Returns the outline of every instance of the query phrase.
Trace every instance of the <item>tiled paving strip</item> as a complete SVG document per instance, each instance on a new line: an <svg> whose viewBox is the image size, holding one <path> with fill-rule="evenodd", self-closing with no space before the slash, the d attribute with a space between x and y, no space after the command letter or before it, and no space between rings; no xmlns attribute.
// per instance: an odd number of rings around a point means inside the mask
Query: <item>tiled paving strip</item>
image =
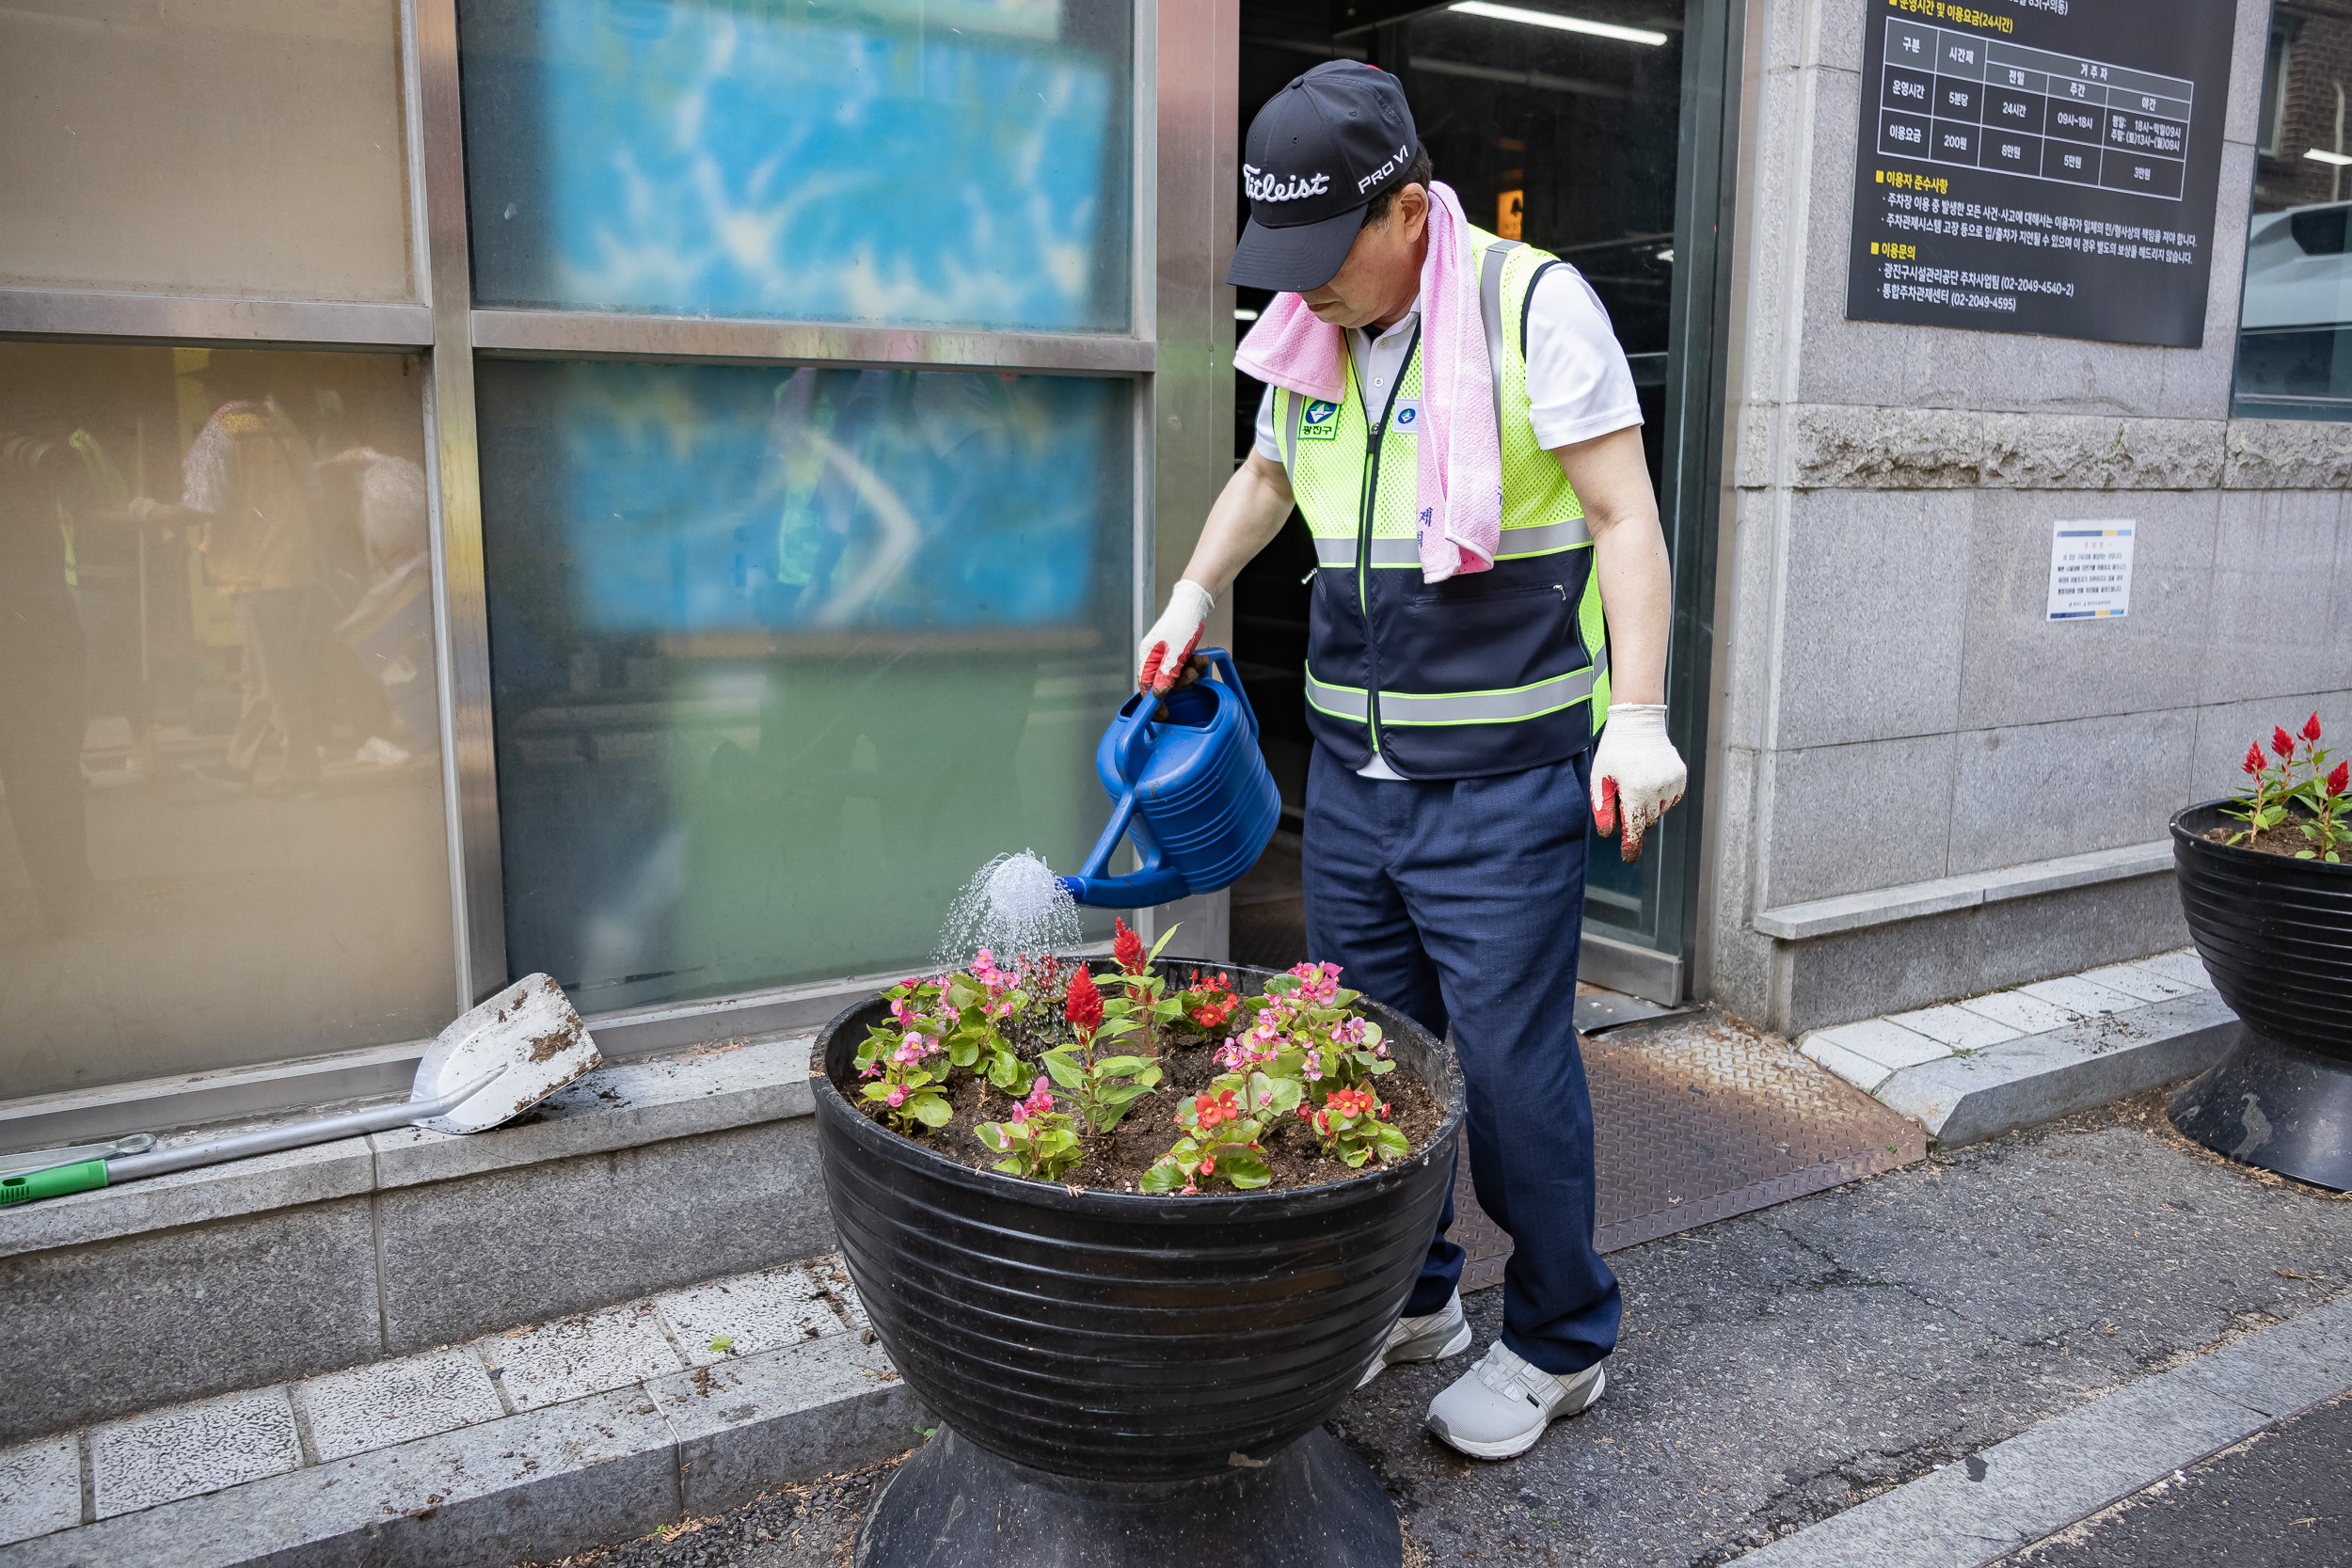
<svg viewBox="0 0 2352 1568"><path fill-rule="evenodd" d="M2060 1114L2086 1100L2112 1098L2198 1069L2218 1050L2230 1020L2193 950L2185 949L1946 1004L1816 1031L1799 1042L1803 1054L1890 1105L1923 1120L1947 1142L1965 1142L2041 1115ZM2130 1053L2153 1047L2143 1065Z"/></svg>
<svg viewBox="0 0 2352 1568"><path fill-rule="evenodd" d="M863 1329L867 1322L837 1260L819 1260L704 1283L593 1312L284 1385L176 1406L0 1450L0 1545L496 1420L508 1415L495 1386L502 1384L515 1411L539 1410L633 1386L656 1387L683 1373ZM86 1446L92 1496L86 1519L82 1477ZM297 1411L312 1449L306 1455L297 1436Z"/></svg>

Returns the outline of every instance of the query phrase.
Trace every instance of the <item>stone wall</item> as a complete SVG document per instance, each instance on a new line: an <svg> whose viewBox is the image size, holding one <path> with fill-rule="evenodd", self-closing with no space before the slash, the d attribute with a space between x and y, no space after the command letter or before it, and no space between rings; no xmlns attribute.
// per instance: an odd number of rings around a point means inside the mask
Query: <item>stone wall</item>
<svg viewBox="0 0 2352 1568"><path fill-rule="evenodd" d="M1717 626L1723 641L1699 993L1785 1031L1819 1026L2175 947L2185 940L2160 856L2120 854L2048 893L1928 914L1917 884L1992 873L2159 842L2179 806L2227 791L2249 737L2315 709L2352 740L2352 425L2228 419L2267 4L2240 0L2202 347L2160 348L1852 322L1844 311L1865 0L1765 0L1752 24L1730 467ZM2043 617L2051 521L2131 518L2139 525L2129 617L2054 626ZM1837 900L1836 922L1804 918L1822 900Z"/></svg>

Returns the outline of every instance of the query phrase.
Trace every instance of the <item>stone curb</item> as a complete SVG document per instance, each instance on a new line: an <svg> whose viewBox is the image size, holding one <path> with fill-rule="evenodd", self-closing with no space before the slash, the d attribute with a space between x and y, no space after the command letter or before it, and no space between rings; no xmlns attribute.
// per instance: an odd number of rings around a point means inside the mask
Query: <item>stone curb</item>
<svg viewBox="0 0 2352 1568"><path fill-rule="evenodd" d="M2294 1320L2250 1336L2195 1361L2121 1390L1735 1560L1755 1568L1983 1568L2271 1425L2352 1389L2352 1297L2341 1296Z"/></svg>
<svg viewBox="0 0 2352 1568"><path fill-rule="evenodd" d="M846 1333L513 1416L0 1547L0 1568L101 1568L131 1562L209 1568L265 1562L273 1568L477 1564L496 1568L644 1535L664 1524L738 1505L770 1486L874 1462L915 1444L922 1413L880 1350Z"/></svg>
<svg viewBox="0 0 2352 1568"><path fill-rule="evenodd" d="M1965 1057L1953 1055L1895 1071L1875 1092L1883 1104L1918 1120L1945 1146L1958 1147L2091 1108L2202 1071L2218 1060L2237 1033L2237 1018L2215 994L2200 993L1985 1048Z"/></svg>

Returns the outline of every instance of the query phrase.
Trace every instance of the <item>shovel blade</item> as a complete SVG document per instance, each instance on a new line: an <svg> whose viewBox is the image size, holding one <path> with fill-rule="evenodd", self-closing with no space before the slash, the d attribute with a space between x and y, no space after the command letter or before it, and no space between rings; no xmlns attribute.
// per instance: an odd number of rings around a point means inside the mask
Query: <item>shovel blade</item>
<svg viewBox="0 0 2352 1568"><path fill-rule="evenodd" d="M440 1132L469 1133L494 1128L528 1111L554 1092L602 1065L602 1057L583 1022L552 977L541 972L514 982L455 1020L437 1037L420 1064L411 1101L429 1101L452 1093L485 1073L499 1071L498 1078L445 1114L417 1123Z"/></svg>

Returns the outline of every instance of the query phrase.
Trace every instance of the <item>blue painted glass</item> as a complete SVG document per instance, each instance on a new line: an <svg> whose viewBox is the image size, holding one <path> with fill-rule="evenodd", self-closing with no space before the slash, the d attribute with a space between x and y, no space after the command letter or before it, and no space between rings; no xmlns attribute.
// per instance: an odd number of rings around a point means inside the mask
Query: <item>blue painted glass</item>
<svg viewBox="0 0 2352 1568"><path fill-rule="evenodd" d="M485 548L510 964L551 972L596 1011L916 965L929 957L954 891L990 856L1027 847L1073 869L1107 815L1090 750L1128 688L1133 562L1133 390L1124 380L956 372L484 360L478 370Z"/></svg>
<svg viewBox="0 0 2352 1568"><path fill-rule="evenodd" d="M461 9L461 40L476 299L483 305L1042 330L1124 331L1130 323L1131 29L1123 0L469 0Z"/></svg>

